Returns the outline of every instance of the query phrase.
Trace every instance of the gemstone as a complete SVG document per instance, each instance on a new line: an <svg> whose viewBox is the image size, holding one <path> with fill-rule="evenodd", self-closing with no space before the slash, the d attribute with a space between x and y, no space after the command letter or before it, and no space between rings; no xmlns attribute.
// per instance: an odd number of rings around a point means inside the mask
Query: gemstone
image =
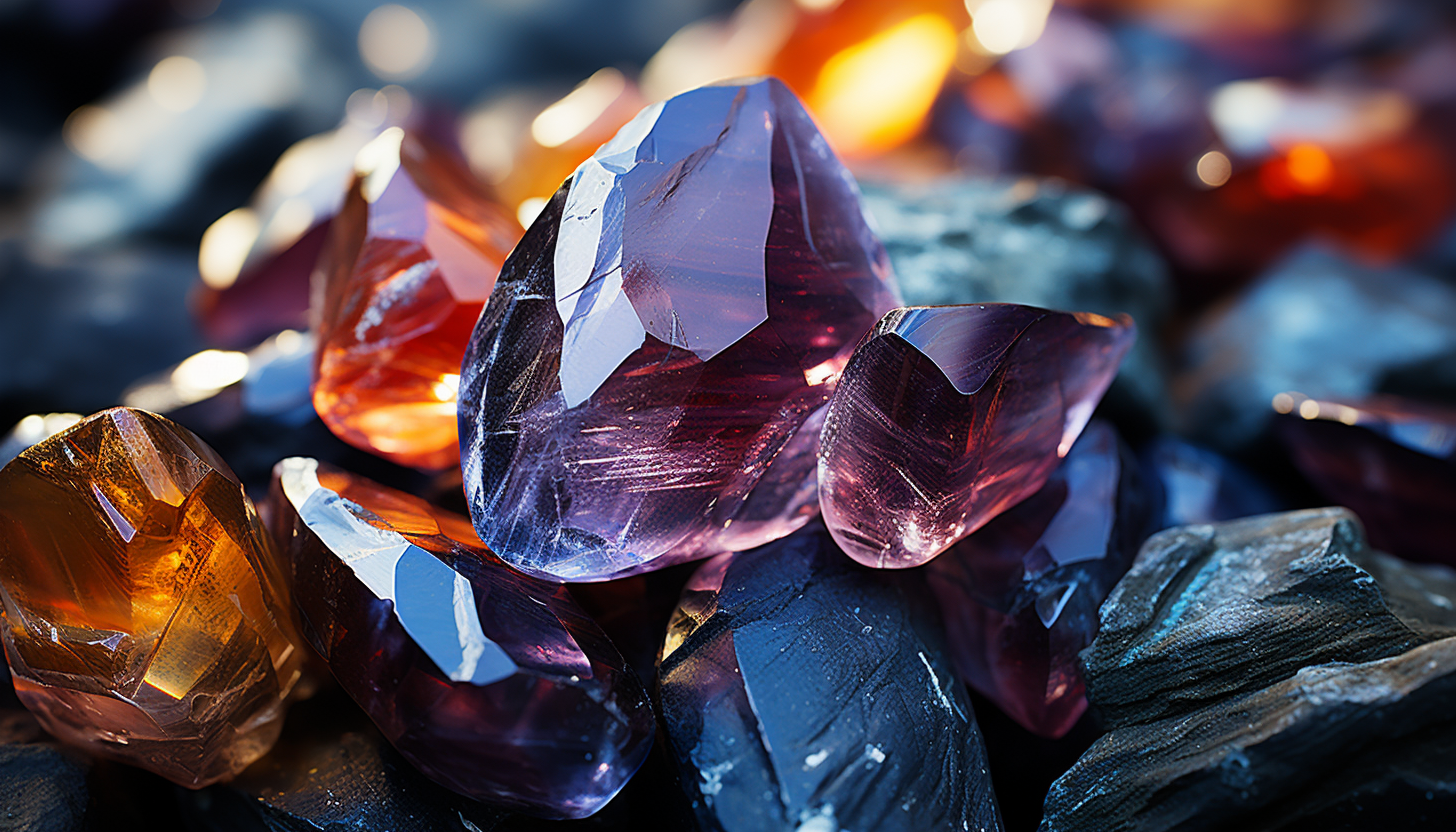
<svg viewBox="0 0 1456 832"><path fill-rule="evenodd" d="M1155 437L1140 450L1140 459L1150 486L1158 494L1161 518L1159 528L1197 524L1204 524L1281 511L1288 507L1262 480L1238 464L1209 449L1169 435Z"/></svg>
<svg viewBox="0 0 1456 832"><path fill-rule="evenodd" d="M1090 644L1098 626L1098 608L1133 560L1141 543L1153 530L1152 503L1142 484L1136 462L1108 423L1093 420L1041 489L947 550L927 566L927 579L944 615L952 659L960 676L1031 732L1048 737L1064 736L1088 706L1077 654Z"/></svg>
<svg viewBox="0 0 1456 832"><path fill-rule="evenodd" d="M266 751L278 736L286 701L300 678L305 649L295 629L289 591L272 545L242 487L226 464L194 434L160 417L127 407L100 412L24 451L0 472L0 593L7 615L4 644L18 695L51 734L101 755L146 768L185 786L196 787L234 775Z"/></svg>
<svg viewBox="0 0 1456 832"><path fill-rule="evenodd" d="M561 586L511 571L475 537L468 521L416 498L307 458L290 458L277 465L269 523L290 554L304 631L342 685L404 757L437 782L463 795L545 817L585 817L606 805L641 765L653 743L654 719L642 685L607 638Z"/></svg>
<svg viewBox="0 0 1456 832"><path fill-rule="evenodd" d="M1011 304L903 308L886 315L857 348L827 409L819 465L820 505L830 532L850 556L871 567L902 568L921 565L1041 487L1078 437L1135 338L1135 325L1126 314L1113 319L1090 313L1067 313Z"/></svg>
<svg viewBox="0 0 1456 832"><path fill-rule="evenodd" d="M851 563L822 529L810 528L755 550L718 556L704 564L688 583L669 627L659 670L662 718L686 788L695 799L703 828L726 830L1000 830L1001 824L978 727L964 686L956 679L945 649L932 598L918 573L882 573Z"/></svg>
<svg viewBox="0 0 1456 832"><path fill-rule="evenodd" d="M404 465L443 469L457 461L456 404L460 360L472 327L490 293L502 261L522 231L512 218L486 195L460 159L427 138L391 127L359 152L359 172L331 229L315 275L317 353L313 397L315 409L331 430L346 442Z"/></svg>
<svg viewBox="0 0 1456 832"><path fill-rule="evenodd" d="M1358 400L1316 401L1293 393L1275 399L1275 407L1286 414L1278 418L1278 432L1295 464L1313 486L1328 499L1355 510L1363 522L1373 545L1402 557L1456 565L1456 553L1450 543L1456 535L1456 409L1386 396Z"/></svg>
<svg viewBox="0 0 1456 832"><path fill-rule="evenodd" d="M1296 675L1304 667L1334 662L1360 663L1394 656L1427 642L1456 635L1456 573L1443 567L1410 564L1369 548L1357 518L1345 508L1312 509L1167 530L1148 539L1131 568L1102 605L1099 633L1082 657L1089 698L1110 728L1150 722L1191 712L1211 702L1256 690Z"/></svg>
<svg viewBox="0 0 1456 832"><path fill-rule="evenodd" d="M700 88L646 109L563 184L512 254L473 336L462 370L460 424L465 488L479 536L508 563L530 573L574 581L603 580L761 544L796 529L813 516L814 412L825 403L855 342L897 298L884 251L864 220L853 179L832 154L797 100L775 79Z"/></svg>

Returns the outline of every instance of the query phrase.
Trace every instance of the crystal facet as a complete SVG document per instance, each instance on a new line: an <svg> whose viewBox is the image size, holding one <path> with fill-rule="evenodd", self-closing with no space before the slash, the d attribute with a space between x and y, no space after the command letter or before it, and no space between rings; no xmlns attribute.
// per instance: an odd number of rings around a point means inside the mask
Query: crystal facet
<svg viewBox="0 0 1456 832"><path fill-rule="evenodd" d="M315 313L318 344L313 393L315 409L332 431L349 443L406 465L445 469L458 459L455 404L460 362L469 334L493 286L503 258L522 233L519 225L481 190L461 160L423 138L391 127L360 152L359 171L339 215L334 219L315 276Z"/></svg>
<svg viewBox="0 0 1456 832"><path fill-rule="evenodd" d="M573 580L600 580L757 545L790 532L813 516L814 413L827 399L855 342L896 300L887 257L864 220L853 178L835 158L797 100L776 79L700 88L648 108L591 157L554 196L508 261L473 337L462 371L460 428L465 486L479 536L506 560L527 572Z"/></svg>
<svg viewBox="0 0 1456 832"><path fill-rule="evenodd" d="M918 573L883 574L850 562L822 529L807 529L762 548L711 559L690 579L668 630L659 672L663 718L686 788L693 794L705 829L740 830L999 830L1001 826L980 732L965 689L950 666L930 596Z"/></svg>
<svg viewBox="0 0 1456 832"><path fill-rule="evenodd" d="M927 578L945 617L951 655L961 677L1033 733L1055 738L1068 733L1087 706L1077 654L1090 644L1098 626L1098 607L1131 563L1145 537L1153 531L1153 508L1140 481L1137 465L1110 425L1094 420L1041 489L950 548L927 566Z"/></svg>
<svg viewBox="0 0 1456 832"><path fill-rule="evenodd" d="M580 817L592 814L615 795L647 757L655 723L642 685L610 642L563 588L512 571L479 542L466 519L435 508L421 500L305 458L290 458L278 464L270 500L272 529L290 552L304 631L342 684L404 756L436 781L468 796L549 817Z"/></svg>
<svg viewBox="0 0 1456 832"><path fill-rule="evenodd" d="M919 566L1040 488L1079 435L1136 337L1131 317L1059 312L1007 303L965 306L902 308L887 314L857 348L828 407L819 462L820 503L828 527L848 555L867 565L889 569Z"/></svg>
<svg viewBox="0 0 1456 832"><path fill-rule="evenodd" d="M5 608L4 644L19 696L52 734L106 756L146 768L194 788L233 775L264 753L277 737L286 699L300 678L304 648L293 623L292 603L269 538L233 473L214 452L187 430L144 411L119 408L100 413L24 451L0 472L0 596Z"/></svg>

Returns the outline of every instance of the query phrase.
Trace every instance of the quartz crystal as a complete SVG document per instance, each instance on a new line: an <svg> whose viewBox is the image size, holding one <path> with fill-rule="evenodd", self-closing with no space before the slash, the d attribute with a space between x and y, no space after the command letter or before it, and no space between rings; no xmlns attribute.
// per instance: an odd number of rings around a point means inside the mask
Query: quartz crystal
<svg viewBox="0 0 1456 832"><path fill-rule="evenodd" d="M277 737L286 700L300 678L304 649L295 628L288 588L267 535L236 477L215 453L187 430L144 411L119 408L102 412L24 451L0 472L0 596L5 612L4 644L18 696L52 734L104 756L145 767L183 785L195 787L232 776L265 752Z"/></svg>
<svg viewBox="0 0 1456 832"><path fill-rule="evenodd" d="M1331 500L1351 508L1361 517L1373 545L1405 558L1456 564L1456 459L1456 409L1381 395L1361 400L1319 401L1288 393L1275 399L1276 410L1284 411L1276 426L1295 464L1318 491Z"/></svg>
<svg viewBox="0 0 1456 832"><path fill-rule="evenodd" d="M897 300L885 253L864 220L853 179L833 155L797 100L775 79L700 88L647 108L581 167L558 191L512 254L473 336L462 371L460 422L465 487L478 533L502 558L526 572L576 581L607 579L764 543L803 525L814 514L815 411L825 403L854 344Z"/></svg>
<svg viewBox="0 0 1456 832"><path fill-rule="evenodd" d="M271 527L289 551L305 633L329 664L339 682L405 757L436 781L467 796L547 817L582 817L597 811L621 789L649 753L655 724L643 687L612 644L562 587L519 574L505 566L474 535L468 521L412 497L306 458L290 458L279 463L270 497Z"/></svg>
<svg viewBox="0 0 1456 832"><path fill-rule="evenodd" d="M753 551L721 555L703 565L688 583L668 630L659 673L664 724L687 790L693 795L705 830L875 830L879 832L999 831L1001 825L980 732L965 689L951 668L931 596L916 572L884 574L850 562L822 529L812 527Z"/></svg>
<svg viewBox="0 0 1456 832"><path fill-rule="evenodd" d="M1008 303L964 306L903 308L886 315L856 350L829 405L822 437L819 467L820 503L830 531L849 555L864 564L888 569L921 565L1001 512L1038 490L1080 434L1136 336L1131 317L1059 312Z"/></svg>
<svg viewBox="0 0 1456 832"><path fill-rule="evenodd" d="M961 677L1033 733L1055 738L1067 733L1087 707L1078 657L1097 631L1099 605L1131 563L1143 539L1152 532L1152 505L1140 481L1137 465L1109 424L1094 420L1041 489L929 563L926 574L945 618L951 654Z"/></svg>
<svg viewBox="0 0 1456 832"><path fill-rule="evenodd" d="M396 127L386 130L360 152L357 175L339 215L334 219L315 277L317 353L313 394L315 408L332 431L351 444L405 465L443 469L458 460L455 408L461 358L472 326L493 286L502 261L521 233L518 224L480 189L462 161L431 141Z"/></svg>

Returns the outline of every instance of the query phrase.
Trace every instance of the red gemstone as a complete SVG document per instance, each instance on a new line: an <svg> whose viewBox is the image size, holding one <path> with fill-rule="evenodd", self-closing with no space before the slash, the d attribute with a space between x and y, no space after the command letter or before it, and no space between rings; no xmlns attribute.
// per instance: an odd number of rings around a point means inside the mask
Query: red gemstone
<svg viewBox="0 0 1456 832"><path fill-rule="evenodd" d="M885 316L854 353L827 410L819 466L820 504L828 527L847 554L864 564L887 569L919 566L1040 488L1081 432L1136 336L1132 319L1123 313L1115 319L1089 313L1067 313L1011 304L900 308Z"/></svg>

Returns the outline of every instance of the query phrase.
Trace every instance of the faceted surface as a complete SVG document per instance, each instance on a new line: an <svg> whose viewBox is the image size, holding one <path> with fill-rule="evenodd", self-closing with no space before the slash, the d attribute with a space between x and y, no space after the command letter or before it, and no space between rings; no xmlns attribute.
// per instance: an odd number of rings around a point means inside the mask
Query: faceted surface
<svg viewBox="0 0 1456 832"><path fill-rule="evenodd" d="M1131 563L1143 539L1152 532L1153 512L1135 463L1110 424L1094 420L1041 489L950 548L927 566L927 577L945 618L951 655L960 676L1032 732L1053 738L1067 733L1087 707L1077 654L1090 643L1097 630L1099 605Z"/></svg>
<svg viewBox="0 0 1456 832"><path fill-rule="evenodd" d="M233 775L266 751L278 735L285 701L298 679L305 649L294 628L290 598L270 542L240 484L222 460L191 433L160 417L126 407L101 412L23 452L0 472L0 596L5 608L4 644L18 696L52 734L99 754L150 769L182 785L195 787Z"/></svg>
<svg viewBox="0 0 1456 832"><path fill-rule="evenodd" d="M479 536L511 564L528 572L573 580L606 579L760 544L799 527L813 515L814 413L826 400L855 342L896 299L884 251L864 221L855 184L792 95L776 80L697 89L644 110L561 187L513 253L471 340L462 372L460 429L465 487Z"/></svg>
<svg viewBox="0 0 1456 832"><path fill-rule="evenodd" d="M511 571L475 538L467 521L415 498L303 457L279 462L270 499L272 529L289 550L305 633L329 664L339 682L405 757L436 781L464 795L545 816L580 817L592 814L616 794L641 764L651 747L655 723L642 686L615 648L562 588Z"/></svg>
<svg viewBox="0 0 1456 832"><path fill-rule="evenodd" d="M422 137L390 127L360 152L359 171L339 214L332 223L315 278L315 331L319 340L313 390L314 406L328 427L347 442L407 466L446 468L458 459L455 405L460 363L471 330L492 287L504 257L522 233L517 223L481 190L462 161Z"/></svg>
<svg viewBox="0 0 1456 832"><path fill-rule="evenodd" d="M1456 410L1390 397L1374 397L1366 400L1318 401L1292 395L1284 403L1289 412L1278 419L1277 428L1297 467L1322 495L1355 511L1364 523L1374 546L1414 560L1456 563L1456 493Z"/></svg>
<svg viewBox="0 0 1456 832"><path fill-rule="evenodd" d="M1161 518L1159 528L1217 522L1279 511L1286 505L1255 475L1213 451L1167 434L1155 438L1141 449L1139 456L1151 488L1157 493Z"/></svg>
<svg viewBox="0 0 1456 832"><path fill-rule="evenodd" d="M1089 697L1112 728L1184 714L1223 698L1261 688L1295 675L1303 667L1332 662L1365 662L1397 655L1420 644L1456 635L1456 573L1442 567L1409 564L1369 548L1356 517L1343 507L1305 510L1167 530L1150 538L1102 607L1099 633L1083 658Z"/></svg>
<svg viewBox="0 0 1456 832"><path fill-rule="evenodd" d="M1135 337L1135 325L1126 314L1114 319L1088 313L1066 313L1010 304L900 308L883 317L855 352L828 407L819 462L820 503L828 527L845 551L861 563L885 569L921 565L1041 487L1081 432Z"/></svg>
<svg viewBox="0 0 1456 832"><path fill-rule="evenodd" d="M722 555L704 564L687 585L666 637L659 673L663 718L687 790L695 796L703 827L720 830L999 830L1001 826L980 734L966 693L950 666L930 596L917 573L889 574L868 570L848 560L823 530L811 528L756 550Z"/></svg>

